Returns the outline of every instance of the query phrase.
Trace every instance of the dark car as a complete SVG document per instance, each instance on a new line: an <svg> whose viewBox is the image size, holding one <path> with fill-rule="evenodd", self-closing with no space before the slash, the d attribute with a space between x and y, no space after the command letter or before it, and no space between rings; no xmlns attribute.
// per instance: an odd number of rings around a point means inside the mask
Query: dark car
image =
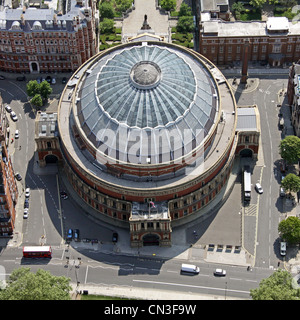
<svg viewBox="0 0 300 320"><path fill-rule="evenodd" d="M63 77L62 80L62 84L65 84L67 82L67 78L65 77Z"/></svg>
<svg viewBox="0 0 300 320"><path fill-rule="evenodd" d="M50 83L51 83L52 79L51 76L47 76L46 79L47 82Z"/></svg>
<svg viewBox="0 0 300 320"><path fill-rule="evenodd" d="M112 242L116 243L118 240L118 233L114 232L112 236Z"/></svg>
<svg viewBox="0 0 300 320"><path fill-rule="evenodd" d="M20 76L15 79L18 81L25 81L26 79L26 77L24 76Z"/></svg>
<svg viewBox="0 0 300 320"><path fill-rule="evenodd" d="M24 208L29 208L29 199L25 199L24 204Z"/></svg>
<svg viewBox="0 0 300 320"><path fill-rule="evenodd" d="M15 177L18 181L21 181L22 179L21 175L18 173L17 174L16 172Z"/></svg>
<svg viewBox="0 0 300 320"><path fill-rule="evenodd" d="M73 230L72 229L68 229L67 238L67 240L72 240L73 236Z"/></svg>
<svg viewBox="0 0 300 320"><path fill-rule="evenodd" d="M5 80L5 77L1 75L0 76L0 80Z"/></svg>
<svg viewBox="0 0 300 320"><path fill-rule="evenodd" d="M61 191L60 193L60 197L65 200L68 199L68 195L65 191Z"/></svg>
<svg viewBox="0 0 300 320"><path fill-rule="evenodd" d="M80 240L79 233L80 235L79 230L80 229L75 229L74 232L74 239L75 241L79 241Z"/></svg>

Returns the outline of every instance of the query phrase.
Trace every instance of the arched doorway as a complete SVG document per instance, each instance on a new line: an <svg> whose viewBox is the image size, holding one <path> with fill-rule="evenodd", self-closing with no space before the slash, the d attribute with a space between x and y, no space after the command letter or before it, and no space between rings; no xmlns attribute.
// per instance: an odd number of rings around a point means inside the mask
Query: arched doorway
<svg viewBox="0 0 300 320"><path fill-rule="evenodd" d="M33 61L31 62L30 63L30 72L33 73L38 73L39 71L39 66L38 62Z"/></svg>
<svg viewBox="0 0 300 320"><path fill-rule="evenodd" d="M57 156L56 156L52 154L48 155L45 157L45 159L46 164L55 164L59 161L58 160Z"/></svg>
<svg viewBox="0 0 300 320"><path fill-rule="evenodd" d="M247 149L244 149L240 151L240 157L251 157L252 159L253 155L253 151L251 149L245 148Z"/></svg>
<svg viewBox="0 0 300 320"><path fill-rule="evenodd" d="M143 237L143 246L158 246L159 244L160 239L158 235L156 234L148 234Z"/></svg>

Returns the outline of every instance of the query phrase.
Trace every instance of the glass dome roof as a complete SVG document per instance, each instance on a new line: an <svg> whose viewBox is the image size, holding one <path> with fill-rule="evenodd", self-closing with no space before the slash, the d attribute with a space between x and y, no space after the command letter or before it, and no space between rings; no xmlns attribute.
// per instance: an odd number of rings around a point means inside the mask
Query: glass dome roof
<svg viewBox="0 0 300 320"><path fill-rule="evenodd" d="M211 75L200 61L186 51L179 50L175 47L168 47L161 44L155 45L139 45L135 43L131 46L118 48L101 57L90 68L89 75L84 79L78 93L77 105L80 124L86 136L96 147L109 156L125 162L148 163L160 163L180 157L194 149L201 135L200 143L209 132L214 123L218 107L215 97L217 92L216 87ZM116 134L122 132L122 139L116 139ZM188 130L189 134L183 134Z"/></svg>

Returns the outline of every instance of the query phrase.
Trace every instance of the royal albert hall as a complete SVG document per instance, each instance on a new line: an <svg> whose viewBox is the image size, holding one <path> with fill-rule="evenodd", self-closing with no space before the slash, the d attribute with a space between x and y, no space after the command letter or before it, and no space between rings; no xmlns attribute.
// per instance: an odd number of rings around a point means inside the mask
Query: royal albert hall
<svg viewBox="0 0 300 320"><path fill-rule="evenodd" d="M206 209L226 187L235 156L237 115L235 99L229 85L220 70L207 59L193 51L173 44L156 41L137 41L120 45L99 53L83 64L71 78L63 91L58 108L58 125L64 170L72 187L85 203L90 206L90 214L115 226L129 229L131 247L150 245L170 246L172 242L172 227L182 225L209 213Z"/></svg>

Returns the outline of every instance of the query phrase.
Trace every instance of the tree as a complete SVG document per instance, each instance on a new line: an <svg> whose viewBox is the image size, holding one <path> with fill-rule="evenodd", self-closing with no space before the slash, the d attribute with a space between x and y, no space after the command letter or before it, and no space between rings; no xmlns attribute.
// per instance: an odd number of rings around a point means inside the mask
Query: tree
<svg viewBox="0 0 300 320"><path fill-rule="evenodd" d="M176 6L176 0L161 0L160 3L161 8L162 8L167 11L171 11L175 10Z"/></svg>
<svg viewBox="0 0 300 320"><path fill-rule="evenodd" d="M33 105L37 107L41 107L43 105L43 101L41 96L40 94L36 94L30 101L32 104Z"/></svg>
<svg viewBox="0 0 300 320"><path fill-rule="evenodd" d="M290 173L282 180L281 184L283 188L287 191L292 192L298 192L300 189L300 177L294 174Z"/></svg>
<svg viewBox="0 0 300 320"><path fill-rule="evenodd" d="M113 6L111 2L104 1L99 4L99 11L101 19L106 18L113 19L115 15L115 11Z"/></svg>
<svg viewBox="0 0 300 320"><path fill-rule="evenodd" d="M192 32L194 29L194 25L193 16L183 16L179 17L177 25L177 31L180 32L185 33Z"/></svg>
<svg viewBox="0 0 300 320"><path fill-rule="evenodd" d="M116 10L120 13L124 12L130 8L131 8L132 4L132 0L115 0L116 6Z"/></svg>
<svg viewBox="0 0 300 320"><path fill-rule="evenodd" d="M100 33L105 34L112 33L114 29L114 20L112 19L104 18L102 22L100 22Z"/></svg>
<svg viewBox="0 0 300 320"><path fill-rule="evenodd" d="M292 277L290 273L282 269L278 269L277 271L273 273L270 277L262 280L259 285L259 288L254 289L250 289L250 295L253 300L300 300L300 294L299 289L294 289L292 282Z"/></svg>
<svg viewBox="0 0 300 320"><path fill-rule="evenodd" d="M29 97L32 97L39 93L40 93L40 87L39 83L35 80L30 80L32 81L29 81L26 87L27 93Z"/></svg>
<svg viewBox="0 0 300 320"><path fill-rule="evenodd" d="M52 92L52 90L51 85L46 81L44 81L40 83L40 93L41 97L45 100L47 100Z"/></svg>
<svg viewBox="0 0 300 320"><path fill-rule="evenodd" d="M286 160L288 164L292 164L297 162L300 157L300 139L296 136L288 136L282 140L279 146L279 152L282 158Z"/></svg>
<svg viewBox="0 0 300 320"><path fill-rule="evenodd" d="M63 276L54 276L48 271L38 269L36 273L31 272L29 268L20 268L14 270L11 274L8 281L7 285L5 289L0 291L0 300L70 300L70 291L72 288L70 285L70 279Z"/></svg>
<svg viewBox="0 0 300 320"><path fill-rule="evenodd" d="M245 10L244 5L242 2L236 2L232 4L232 9L234 13L237 20L240 20L241 15L241 11L242 12Z"/></svg>
<svg viewBox="0 0 300 320"><path fill-rule="evenodd" d="M255 8L262 8L262 7L266 2L266 0L250 0L249 4L253 6Z"/></svg>
<svg viewBox="0 0 300 320"><path fill-rule="evenodd" d="M182 3L180 7L179 13L179 17L182 16L192 16L192 11L190 7L190 6L183 2Z"/></svg>
<svg viewBox="0 0 300 320"><path fill-rule="evenodd" d="M299 217L291 216L286 219L281 221L278 226L278 231L281 237L286 241L291 244L296 244L300 242L300 221Z"/></svg>
<svg viewBox="0 0 300 320"><path fill-rule="evenodd" d="M41 106L43 105L43 101L41 102L40 103L41 99L47 100L52 92L52 89L50 85L47 81L43 81L39 84L36 80L33 80L28 82L27 87L26 86L28 96L33 97L30 102L36 106Z"/></svg>

